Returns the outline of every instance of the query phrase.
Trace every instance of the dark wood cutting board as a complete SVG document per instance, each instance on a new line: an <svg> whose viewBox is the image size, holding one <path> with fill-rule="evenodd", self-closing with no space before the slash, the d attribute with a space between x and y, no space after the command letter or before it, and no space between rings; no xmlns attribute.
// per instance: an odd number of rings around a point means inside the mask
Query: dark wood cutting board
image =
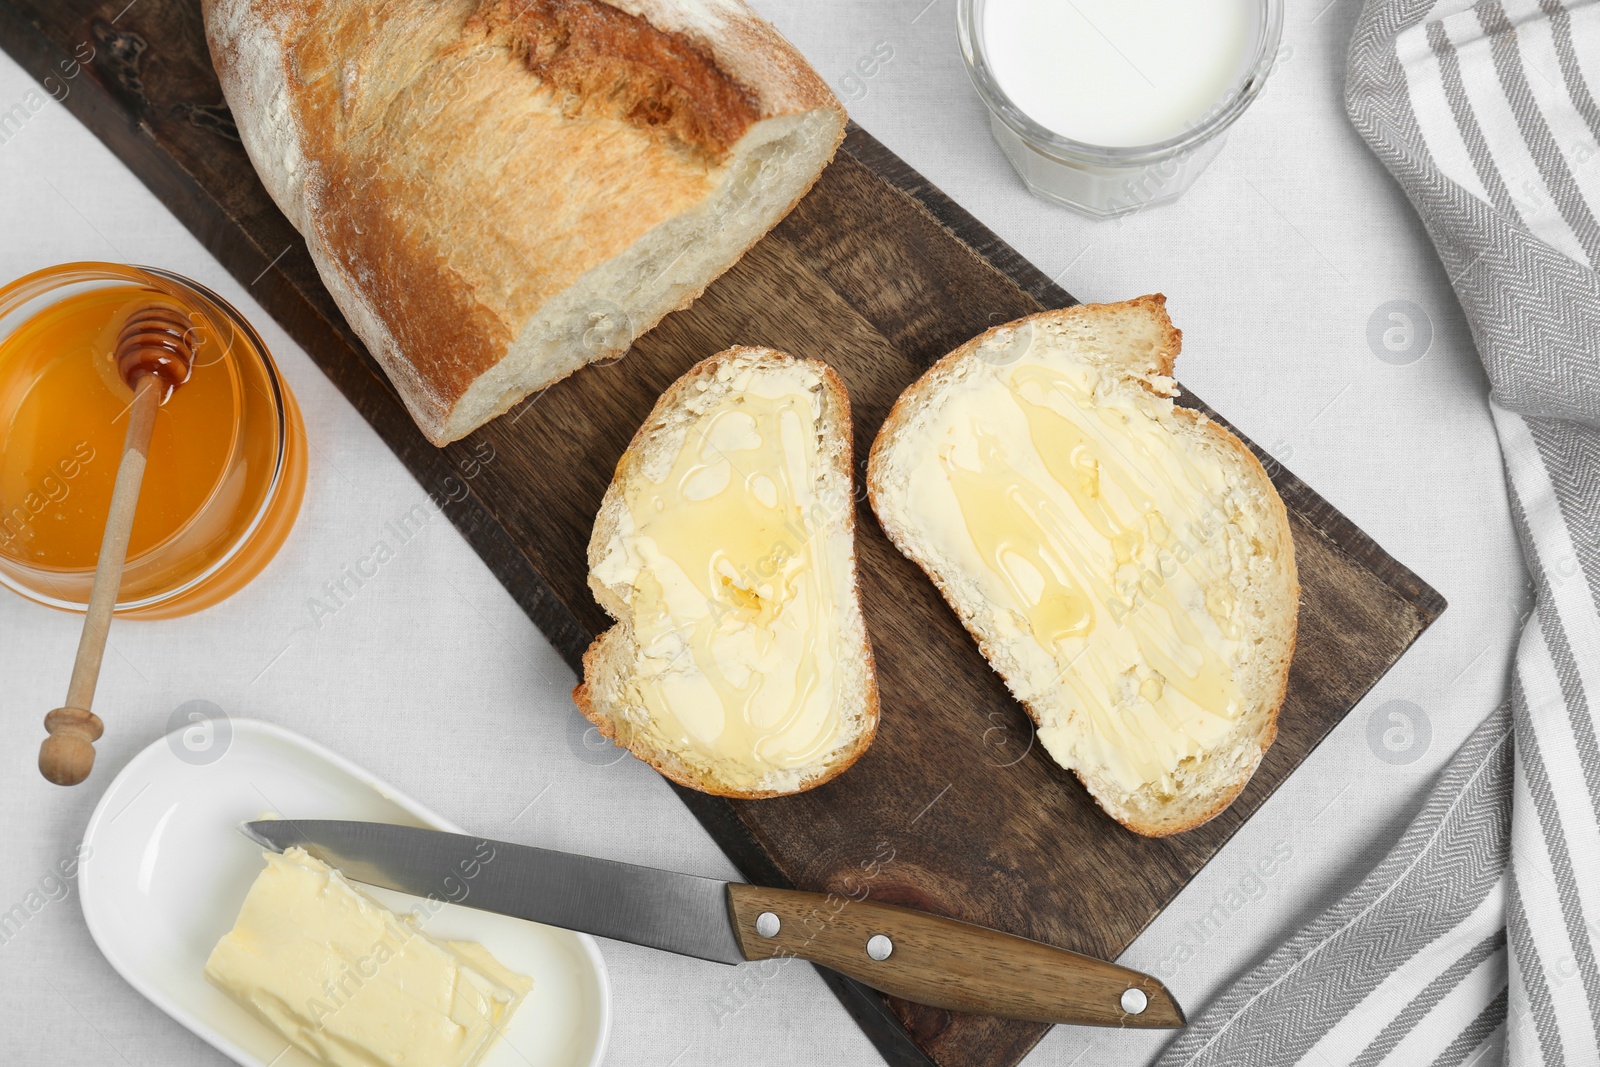
<svg viewBox="0 0 1600 1067"><path fill-rule="evenodd" d="M858 471L894 398L935 359L987 327L1073 299L861 129L853 127L839 156L794 213L688 310L669 317L618 363L582 370L466 439L440 451L426 443L332 304L298 236L267 197L239 143L203 43L198 0L0 0L0 44L120 156L309 353L430 492L506 587L574 668L593 635L610 624L586 590L584 552L593 517L620 453L660 392L694 362L733 343L761 344L829 361L847 382L854 412ZM858 511L860 572L883 698L882 728L870 752L841 779L798 797L735 803L680 790L682 798L752 882L841 892L920 907L1110 959L1117 957L1442 611L1444 600L1293 475L1258 450L1290 510L1303 592L1299 639L1277 742L1234 806L1203 828L1166 840L1144 840L1118 827L1033 743L1031 726L928 581L890 546L864 502ZM892 1064L1014 1065L1045 1031L1042 1026L929 1010L888 999L823 972Z"/></svg>

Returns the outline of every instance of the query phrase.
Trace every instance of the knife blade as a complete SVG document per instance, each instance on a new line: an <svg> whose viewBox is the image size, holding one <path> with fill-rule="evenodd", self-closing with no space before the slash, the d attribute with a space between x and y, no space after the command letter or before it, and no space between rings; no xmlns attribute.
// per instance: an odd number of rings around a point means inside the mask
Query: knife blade
<svg viewBox="0 0 1600 1067"><path fill-rule="evenodd" d="M730 965L746 962L728 921L726 882L541 848L406 826L349 821L263 820L246 824L246 834L276 852L295 845L355 880L393 890Z"/></svg>
<svg viewBox="0 0 1600 1067"><path fill-rule="evenodd" d="M530 846L409 826L347 821L286 819L253 821L240 827L247 836L275 852L298 846L353 880L401 892L725 964L796 957L828 967L885 993L936 1007L1044 1022L1144 1028L1184 1027L1183 1011L1159 980L1128 968L977 925L863 898L757 887Z"/></svg>

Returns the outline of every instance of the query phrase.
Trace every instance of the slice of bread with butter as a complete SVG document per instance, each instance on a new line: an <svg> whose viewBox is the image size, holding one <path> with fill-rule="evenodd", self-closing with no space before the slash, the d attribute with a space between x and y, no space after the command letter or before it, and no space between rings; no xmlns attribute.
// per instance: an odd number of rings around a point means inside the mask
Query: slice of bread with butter
<svg viewBox="0 0 1600 1067"><path fill-rule="evenodd" d="M584 656L584 680L573 693L580 710L606 735L675 782L714 795L753 798L800 792L837 776L865 751L877 730L878 700L871 650L856 588L851 424L846 389L826 365L762 348L727 349L695 366L664 393L621 458L596 520L588 551L590 588L617 625L600 635Z"/></svg>
<svg viewBox="0 0 1600 1067"><path fill-rule="evenodd" d="M990 330L943 358L900 397L873 445L867 478L872 506L893 543L928 573L1037 725L1038 742L1055 761L1074 772L1109 815L1140 835L1163 836L1195 827L1221 812L1247 783L1274 737L1296 634L1298 589L1288 514L1261 464L1235 436L1200 413L1176 405L1172 369L1182 341L1159 296L1045 312Z"/></svg>

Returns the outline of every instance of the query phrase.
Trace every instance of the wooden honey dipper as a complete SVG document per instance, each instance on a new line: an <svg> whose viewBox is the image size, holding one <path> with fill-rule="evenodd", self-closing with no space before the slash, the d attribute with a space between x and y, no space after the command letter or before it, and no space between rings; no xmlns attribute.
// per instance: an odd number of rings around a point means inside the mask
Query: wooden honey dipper
<svg viewBox="0 0 1600 1067"><path fill-rule="evenodd" d="M134 390L127 430L65 705L49 712L44 721L49 736L41 743L38 764L43 777L58 785L77 785L89 775L96 757L93 742L103 734L103 723L90 709L122 576L157 411L173 390L187 381L194 362L193 326L186 313L170 305L148 303L131 312L118 336L114 356L119 377Z"/></svg>

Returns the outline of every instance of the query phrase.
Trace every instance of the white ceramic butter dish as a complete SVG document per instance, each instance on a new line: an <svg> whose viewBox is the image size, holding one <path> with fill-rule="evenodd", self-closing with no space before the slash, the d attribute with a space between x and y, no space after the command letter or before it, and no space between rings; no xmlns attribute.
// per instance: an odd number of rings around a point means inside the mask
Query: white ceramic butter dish
<svg viewBox="0 0 1600 1067"><path fill-rule="evenodd" d="M205 980L203 967L216 941L231 928L247 891L264 866L261 849L238 832L238 824L270 812L286 817L378 821L464 831L340 756L288 730L260 721L232 719L214 725L229 732L222 755L207 763L193 759L179 736L159 739L133 758L108 786L86 829L79 878L82 908L90 932L109 962L137 991L234 1060L249 1067L313 1067L313 1062ZM482 1067L596 1067L603 1057L610 1021L609 986L604 962L593 937L485 912L443 904L422 925L436 939L480 942L508 967L534 978L534 988L482 1062ZM414 907L416 899L373 887L362 887L397 913Z"/></svg>

